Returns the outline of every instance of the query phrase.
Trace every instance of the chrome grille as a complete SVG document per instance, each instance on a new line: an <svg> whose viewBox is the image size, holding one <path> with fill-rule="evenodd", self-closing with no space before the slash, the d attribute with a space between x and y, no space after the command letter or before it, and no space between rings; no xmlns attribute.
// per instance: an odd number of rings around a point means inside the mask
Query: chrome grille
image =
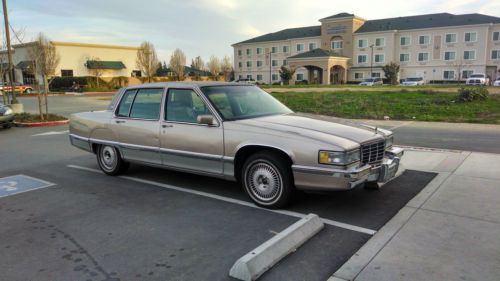
<svg viewBox="0 0 500 281"><path fill-rule="evenodd" d="M385 141L381 141L379 142L372 143L368 144L365 144L361 146L361 162L364 164L368 164L372 165L381 163L383 159L385 151Z"/></svg>

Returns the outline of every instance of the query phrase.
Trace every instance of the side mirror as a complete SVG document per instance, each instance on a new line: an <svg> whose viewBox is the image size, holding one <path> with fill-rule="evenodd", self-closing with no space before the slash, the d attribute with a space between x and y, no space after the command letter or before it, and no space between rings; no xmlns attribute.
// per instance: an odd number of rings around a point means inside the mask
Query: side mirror
<svg viewBox="0 0 500 281"><path fill-rule="evenodd" d="M213 115L199 115L197 118L197 123L200 124L204 125L213 126L217 125L217 123Z"/></svg>

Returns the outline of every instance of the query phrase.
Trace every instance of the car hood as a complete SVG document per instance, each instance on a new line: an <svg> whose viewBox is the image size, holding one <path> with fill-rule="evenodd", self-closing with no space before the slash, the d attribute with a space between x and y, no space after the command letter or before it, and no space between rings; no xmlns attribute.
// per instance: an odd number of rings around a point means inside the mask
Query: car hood
<svg viewBox="0 0 500 281"><path fill-rule="evenodd" d="M383 140L385 135L391 135L390 131L385 130L366 125L353 123L348 125L339 123L326 121L314 118L306 117L295 114L289 114L285 115L277 115L236 121L242 124L256 126L273 130L277 130L291 134L291 137L298 135L308 137L313 139L346 147L375 140ZM337 143L339 139L343 139L343 145Z"/></svg>

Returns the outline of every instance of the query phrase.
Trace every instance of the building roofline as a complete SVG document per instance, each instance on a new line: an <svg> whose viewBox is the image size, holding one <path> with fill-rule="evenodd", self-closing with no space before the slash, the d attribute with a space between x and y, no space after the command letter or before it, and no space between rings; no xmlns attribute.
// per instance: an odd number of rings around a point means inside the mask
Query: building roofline
<svg viewBox="0 0 500 281"><path fill-rule="evenodd" d="M71 42L53 41L49 41L56 46L62 46L83 47L102 48L117 49L134 50L138 50L141 48L137 47L120 45L105 44L87 43ZM12 45L12 49L19 48L30 46L36 43L36 41L35 41L24 43Z"/></svg>

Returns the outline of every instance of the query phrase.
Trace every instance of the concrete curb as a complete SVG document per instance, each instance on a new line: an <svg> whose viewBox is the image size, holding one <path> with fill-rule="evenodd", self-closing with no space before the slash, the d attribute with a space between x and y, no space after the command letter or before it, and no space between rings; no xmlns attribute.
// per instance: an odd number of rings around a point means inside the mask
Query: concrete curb
<svg viewBox="0 0 500 281"><path fill-rule="evenodd" d="M250 281L255 280L279 261L299 247L316 234L323 229L324 225L321 219L316 214L310 214L290 226L239 259L235 263L231 269L229 275L240 280Z"/></svg>
<svg viewBox="0 0 500 281"><path fill-rule="evenodd" d="M69 123L69 120L62 120L60 121L42 122L30 123L14 122L14 125L17 127L40 127L57 126L67 124Z"/></svg>

